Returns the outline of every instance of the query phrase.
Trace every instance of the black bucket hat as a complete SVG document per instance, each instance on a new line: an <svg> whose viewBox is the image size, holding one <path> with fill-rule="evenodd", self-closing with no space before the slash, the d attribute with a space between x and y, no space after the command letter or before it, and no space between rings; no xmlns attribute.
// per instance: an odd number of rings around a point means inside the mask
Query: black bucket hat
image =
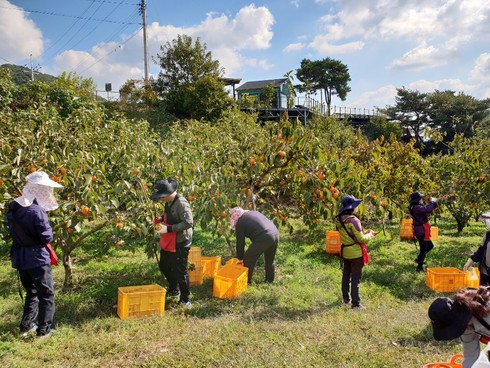
<svg viewBox="0 0 490 368"><path fill-rule="evenodd" d="M428 315L432 324L434 339L439 341L456 339L462 335L466 329L468 324L472 317L470 311L457 303L452 299L445 297L439 297L429 306Z"/></svg>
<svg viewBox="0 0 490 368"><path fill-rule="evenodd" d="M417 191L414 191L410 196L410 204L414 204L418 203L421 199L425 197L426 195L421 193Z"/></svg>
<svg viewBox="0 0 490 368"><path fill-rule="evenodd" d="M166 180L161 180L156 182L153 187L154 190L150 197L152 200L156 200L160 198L165 197L170 195L176 191L178 187L178 183L176 180L172 180L164 179Z"/></svg>

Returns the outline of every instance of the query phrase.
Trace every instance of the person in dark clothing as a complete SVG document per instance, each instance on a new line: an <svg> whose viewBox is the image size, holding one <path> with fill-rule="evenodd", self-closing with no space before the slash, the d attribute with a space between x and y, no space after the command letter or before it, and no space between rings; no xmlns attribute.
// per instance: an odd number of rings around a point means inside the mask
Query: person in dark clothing
<svg viewBox="0 0 490 368"><path fill-rule="evenodd" d="M151 198L156 201L165 203L164 215L153 220L156 231L161 234L160 241L160 254L159 267L166 279L169 285L168 295L176 297L180 295L179 302L191 308L189 279L187 268L189 250L192 244L193 228L193 217L191 208L189 203L184 197L177 193L178 182L174 180L161 180L154 184L154 191L151 195Z"/></svg>
<svg viewBox="0 0 490 368"><path fill-rule="evenodd" d="M481 221L485 223L487 230L483 237L482 242L478 249L469 257L466 263L463 268L466 271L473 266L474 262L478 262L480 264L478 266L480 274L480 286L490 286L490 246L490 211L488 211L483 213L480 217Z"/></svg>
<svg viewBox="0 0 490 368"><path fill-rule="evenodd" d="M230 210L231 215L230 222L230 228L236 232L236 256L238 260L237 264L242 264L248 268L248 282L251 283L254 270L257 260L264 253L265 265L265 278L266 282L273 282L275 275L275 266L274 261L279 240L279 232L274 223L258 211L252 211L244 210L240 207L235 207ZM245 252L245 238L249 238L251 243Z"/></svg>
<svg viewBox="0 0 490 368"><path fill-rule="evenodd" d="M23 190L22 195L9 204L7 214L8 228L13 243L10 254L12 267L18 270L21 282L26 291L26 297L20 327L21 337L35 331L39 338L51 334L55 309L54 292L54 282L51 267L51 257L52 249L50 244L53 240L53 232L46 212L57 208L58 204L53 194L53 188L61 188L61 185L49 179L47 174L39 171L30 174L26 177L27 183Z"/></svg>
<svg viewBox="0 0 490 368"><path fill-rule="evenodd" d="M413 220L413 232L419 243L419 252L418 257L414 260L417 264L417 272L425 272L424 267L423 267L427 254L433 249L434 245L431 240L431 228L428 217L437 207L437 199L432 197L429 204L424 205L423 201L426 196L415 190L410 196L409 212Z"/></svg>

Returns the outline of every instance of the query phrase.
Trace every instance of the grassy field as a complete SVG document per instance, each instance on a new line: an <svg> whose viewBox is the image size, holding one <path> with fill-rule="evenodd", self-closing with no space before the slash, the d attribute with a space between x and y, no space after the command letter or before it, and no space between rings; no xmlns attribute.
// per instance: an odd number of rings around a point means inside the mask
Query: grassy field
<svg viewBox="0 0 490 368"><path fill-rule="evenodd" d="M415 272L416 247L413 242L400 242L398 223L393 223L386 234L382 233L369 245L371 264L365 268L361 292L366 311L353 311L342 306L340 288L341 271L338 258L324 253L326 225L311 236L298 226L292 236L283 233L277 257L277 278L274 284L263 284L264 270L260 262L254 275L254 283L238 298L231 300L212 298L212 280L206 279L202 286L192 287L193 308L184 311L175 301L167 298L165 316L121 321L117 316L117 288L123 286L157 284L165 286L154 260L150 260L141 252L114 250L104 253L94 238L89 247L75 253L74 289L62 291L63 267L55 267L57 313L55 317L57 331L47 340L19 339L17 331L22 309L16 273L10 268L7 249L3 246L0 264L0 367L302 367L421 367L426 363L450 360L451 356L461 351L458 341L440 342L433 341L427 310L432 300L443 294L434 292L425 285L425 275ZM435 242L436 247L428 256L428 267L462 267L471 251L477 248L484 233L484 224L473 223L461 234L456 234L456 224L446 218L438 223L440 236ZM202 248L203 255L231 258L224 244L197 230L193 244Z"/></svg>

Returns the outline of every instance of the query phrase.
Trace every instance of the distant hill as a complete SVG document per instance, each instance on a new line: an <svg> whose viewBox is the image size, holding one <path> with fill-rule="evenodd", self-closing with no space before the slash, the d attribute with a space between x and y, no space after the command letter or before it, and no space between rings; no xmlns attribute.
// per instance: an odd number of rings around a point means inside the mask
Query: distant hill
<svg viewBox="0 0 490 368"><path fill-rule="evenodd" d="M13 82L17 85L21 85L25 84L31 80L31 70L27 67L9 64L4 64L0 66L0 67L4 67L10 69L12 74L12 78ZM54 76L47 74L36 72L34 72L34 79L45 82L52 82L57 79Z"/></svg>

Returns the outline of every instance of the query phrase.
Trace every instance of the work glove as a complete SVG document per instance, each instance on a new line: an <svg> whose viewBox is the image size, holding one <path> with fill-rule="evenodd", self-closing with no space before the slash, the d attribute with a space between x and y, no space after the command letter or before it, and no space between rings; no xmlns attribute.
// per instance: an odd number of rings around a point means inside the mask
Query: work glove
<svg viewBox="0 0 490 368"><path fill-rule="evenodd" d="M463 268L464 271L466 271L471 267L473 266L474 262L471 258L468 258L468 259L466 263Z"/></svg>
<svg viewBox="0 0 490 368"><path fill-rule="evenodd" d="M374 239L375 237L375 233L373 233L372 231L368 233L368 236L371 238L369 239Z"/></svg>
<svg viewBox="0 0 490 368"><path fill-rule="evenodd" d="M153 225L154 225L158 224L162 222L162 218L160 217L156 217L158 218L154 218L152 221Z"/></svg>
<svg viewBox="0 0 490 368"><path fill-rule="evenodd" d="M437 202L437 198L432 197L430 200L431 203L436 203Z"/></svg>
<svg viewBox="0 0 490 368"><path fill-rule="evenodd" d="M163 234L168 232L167 226L160 224L156 224L155 229L159 234Z"/></svg>

